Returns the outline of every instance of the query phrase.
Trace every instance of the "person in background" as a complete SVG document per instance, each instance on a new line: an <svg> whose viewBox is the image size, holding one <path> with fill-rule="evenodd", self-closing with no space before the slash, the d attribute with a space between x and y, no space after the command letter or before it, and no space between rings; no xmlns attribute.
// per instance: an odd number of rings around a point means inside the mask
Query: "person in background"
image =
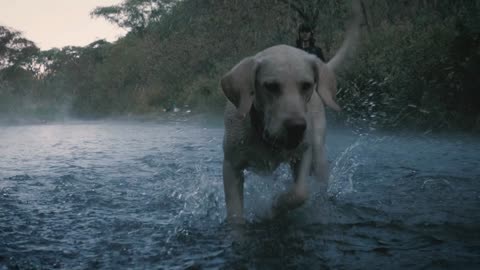
<svg viewBox="0 0 480 270"><path fill-rule="evenodd" d="M325 62L325 58L321 49L321 48L315 45L315 39L314 39L312 27L306 24L302 24L299 26L298 33L298 37L296 41L296 47L303 50L307 52L315 55L324 62Z"/></svg>

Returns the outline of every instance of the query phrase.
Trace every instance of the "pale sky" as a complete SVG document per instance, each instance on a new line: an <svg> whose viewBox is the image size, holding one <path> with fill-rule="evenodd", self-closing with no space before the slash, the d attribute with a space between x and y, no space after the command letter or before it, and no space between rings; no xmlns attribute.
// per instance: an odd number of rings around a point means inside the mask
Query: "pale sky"
<svg viewBox="0 0 480 270"><path fill-rule="evenodd" d="M107 6L120 3L123 0L0 0L0 24L22 32L23 36L36 43L38 47L44 50L55 47L60 48L67 45L84 46L98 39L104 38L109 41L113 41L124 35L127 32L101 18L91 18L90 13L96 6Z"/></svg>

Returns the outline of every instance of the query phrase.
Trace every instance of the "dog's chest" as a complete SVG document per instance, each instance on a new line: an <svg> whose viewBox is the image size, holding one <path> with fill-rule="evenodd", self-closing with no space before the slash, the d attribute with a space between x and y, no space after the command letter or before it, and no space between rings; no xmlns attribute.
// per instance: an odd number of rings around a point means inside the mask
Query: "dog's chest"
<svg viewBox="0 0 480 270"><path fill-rule="evenodd" d="M279 156L275 156L271 153L267 151L260 151L248 151L247 156L248 154L248 159L247 168L254 171L258 173L268 173L273 171L282 163L288 161L287 158L280 158Z"/></svg>
<svg viewBox="0 0 480 270"><path fill-rule="evenodd" d="M260 144L256 144L244 150L244 154L246 158L247 162L247 169L251 170L257 173L269 173L275 170L280 164L300 159L298 151L289 151L276 149L272 149Z"/></svg>

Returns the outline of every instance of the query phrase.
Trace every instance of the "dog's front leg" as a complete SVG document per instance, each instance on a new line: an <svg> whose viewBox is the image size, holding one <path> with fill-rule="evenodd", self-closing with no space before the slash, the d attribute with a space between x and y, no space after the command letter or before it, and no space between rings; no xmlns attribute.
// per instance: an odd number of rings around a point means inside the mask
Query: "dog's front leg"
<svg viewBox="0 0 480 270"><path fill-rule="evenodd" d="M328 187L329 171L329 167L327 158L326 153L325 143L326 129L326 124L325 113L323 105L316 100L315 107L311 112L312 116L311 119L312 131L310 139L312 148L312 166L313 172L317 181L320 185L321 191L326 193Z"/></svg>
<svg viewBox="0 0 480 270"><path fill-rule="evenodd" d="M242 170L234 167L228 159L224 159L223 166L223 181L227 212L227 220L232 223L237 224L244 223L243 210L243 204L244 176Z"/></svg>
<svg viewBox="0 0 480 270"><path fill-rule="evenodd" d="M307 178L309 174L312 164L312 150L310 147L304 152L300 161L294 162L291 164L294 176L294 183L292 188L288 191L280 195L277 199L274 205L273 210L273 216L277 215L299 207L307 200L308 196Z"/></svg>
<svg viewBox="0 0 480 270"><path fill-rule="evenodd" d="M322 140L321 142L314 143L313 148L313 160L312 162L314 174L317 180L320 185L321 192L326 193L328 188L329 177L330 171L328 161L326 155L325 146Z"/></svg>

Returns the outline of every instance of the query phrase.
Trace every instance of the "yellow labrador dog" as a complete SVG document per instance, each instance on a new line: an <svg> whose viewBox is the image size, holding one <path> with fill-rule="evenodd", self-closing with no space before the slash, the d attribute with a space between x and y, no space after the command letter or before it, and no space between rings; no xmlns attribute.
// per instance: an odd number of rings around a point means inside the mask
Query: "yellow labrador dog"
<svg viewBox="0 0 480 270"><path fill-rule="evenodd" d="M334 99L337 91L334 71L352 46L358 35L359 22L355 20L347 35L346 39L337 54L326 64L315 56L296 48L285 45L274 46L266 49L253 56L245 58L228 72L221 80L221 87L228 100L224 117L225 131L223 145L224 154L223 169L223 180L227 211L227 220L234 223L243 223L243 196L244 170L248 169L271 172L281 163L288 162L292 169L295 182L289 191L277 197L272 210L273 215L299 207L305 202L308 196L307 178L312 170L326 191L329 176L325 148L325 132L326 126L325 105L337 111L341 109Z"/></svg>

